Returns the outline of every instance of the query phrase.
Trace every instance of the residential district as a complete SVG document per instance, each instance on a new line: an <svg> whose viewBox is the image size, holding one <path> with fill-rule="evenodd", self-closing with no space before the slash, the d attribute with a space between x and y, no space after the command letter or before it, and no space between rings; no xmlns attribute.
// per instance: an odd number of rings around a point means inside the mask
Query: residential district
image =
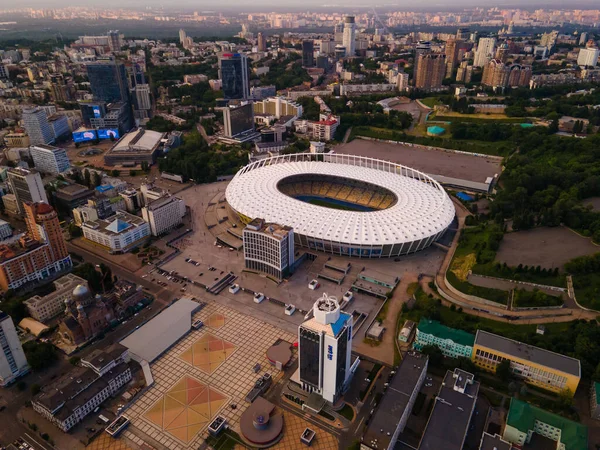
<svg viewBox="0 0 600 450"><path fill-rule="evenodd" d="M178 23L178 36L133 38L117 30L74 37L0 39L0 435L0 447L10 449L194 449L215 448L456 450L553 449L600 449L600 169L599 10L474 9L451 13L397 12L236 14L83 8L29 9L2 11L7 30L18 29L21 20L71 24L101 20ZM195 24L236 27L237 36L202 38Z"/></svg>

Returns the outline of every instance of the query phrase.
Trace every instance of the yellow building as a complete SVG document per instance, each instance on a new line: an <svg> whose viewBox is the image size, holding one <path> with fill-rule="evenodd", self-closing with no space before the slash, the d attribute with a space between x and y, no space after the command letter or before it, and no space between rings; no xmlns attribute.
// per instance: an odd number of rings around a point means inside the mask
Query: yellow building
<svg viewBox="0 0 600 450"><path fill-rule="evenodd" d="M505 359L509 360L512 373L517 377L532 385L554 392L558 392L568 389L574 394L578 386L581 376L581 368L579 360L483 331L478 329L473 348L472 359L476 365L485 370L495 372L498 364Z"/></svg>

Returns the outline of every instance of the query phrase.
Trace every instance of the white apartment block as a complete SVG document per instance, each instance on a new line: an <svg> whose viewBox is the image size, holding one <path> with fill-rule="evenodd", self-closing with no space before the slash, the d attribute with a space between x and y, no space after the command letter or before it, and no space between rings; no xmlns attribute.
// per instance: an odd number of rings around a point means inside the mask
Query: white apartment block
<svg viewBox="0 0 600 450"><path fill-rule="evenodd" d="M43 144L39 144L30 146L30 153L34 162L35 168L41 172L56 175L64 172L70 168L70 162L65 149Z"/></svg>
<svg viewBox="0 0 600 450"><path fill-rule="evenodd" d="M29 371L29 366L13 322L11 317L0 310L0 387L6 386L15 381L18 377L23 375Z"/></svg>
<svg viewBox="0 0 600 450"><path fill-rule="evenodd" d="M73 274L68 274L54 281L55 291L43 297L38 295L32 297L24 302L31 317L43 323L63 313L65 309L65 300L70 300L73 292L76 286L81 285L88 287L88 281Z"/></svg>
<svg viewBox="0 0 600 450"><path fill-rule="evenodd" d="M152 236L158 236L168 232L183 222L182 220L186 213L186 209L184 201L178 197L168 196L152 201L142 209L142 215L144 220L149 224Z"/></svg>
<svg viewBox="0 0 600 450"><path fill-rule="evenodd" d="M490 59L494 58L496 43L496 38L480 38L475 54L473 66L478 67L484 67Z"/></svg>
<svg viewBox="0 0 600 450"><path fill-rule="evenodd" d="M294 261L294 238L293 229L289 227L276 224L265 223L262 219L257 218L248 224L243 232L243 244L245 265L247 269L263 272L281 281L288 273Z"/></svg>
<svg viewBox="0 0 600 450"><path fill-rule="evenodd" d="M577 65L582 66L591 66L593 67L597 65L599 57L600 51L598 48L591 47L593 48L589 48L581 49L578 55Z"/></svg>
<svg viewBox="0 0 600 450"><path fill-rule="evenodd" d="M115 215L105 220L100 220L85 222L82 226L83 235L87 239L103 247L113 254L125 253L146 241L150 234L150 229L149 224L139 217L119 210Z"/></svg>

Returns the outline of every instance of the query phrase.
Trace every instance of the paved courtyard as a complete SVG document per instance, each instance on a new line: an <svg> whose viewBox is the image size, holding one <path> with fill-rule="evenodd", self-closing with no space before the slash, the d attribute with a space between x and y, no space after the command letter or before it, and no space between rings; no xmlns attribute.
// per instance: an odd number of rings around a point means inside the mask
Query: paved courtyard
<svg viewBox="0 0 600 450"><path fill-rule="evenodd" d="M129 429L124 432L125 437L140 446L144 442L158 449L181 450L189 448L199 448L208 425L216 415L223 415L232 429L237 430L240 416L247 406L245 398L260 375L266 372L271 373L276 383L282 375L266 358L266 350L279 339L293 343L296 339L295 335L221 305L210 303L194 316L193 320L200 319L206 324L204 328L192 331L151 365L154 383L125 413L132 421ZM260 369L255 373L254 368L258 363Z"/></svg>

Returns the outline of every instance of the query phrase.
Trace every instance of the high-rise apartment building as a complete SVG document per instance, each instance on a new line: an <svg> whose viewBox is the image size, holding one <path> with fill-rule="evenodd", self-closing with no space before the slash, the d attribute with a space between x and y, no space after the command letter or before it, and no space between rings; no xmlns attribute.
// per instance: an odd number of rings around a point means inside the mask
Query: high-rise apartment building
<svg viewBox="0 0 600 450"><path fill-rule="evenodd" d="M457 65L458 61L458 56L460 45L463 42L454 38L450 38L446 43L445 49L446 63L446 72L445 77L448 78L452 77L453 72Z"/></svg>
<svg viewBox="0 0 600 450"><path fill-rule="evenodd" d="M314 67L314 44L313 40L304 40L302 43L302 63L303 67Z"/></svg>
<svg viewBox="0 0 600 450"><path fill-rule="evenodd" d="M532 71L531 66L515 64L507 65L496 59L491 59L486 65L483 72L481 84L496 89L500 89L508 86L513 87L528 86L531 79Z"/></svg>
<svg viewBox="0 0 600 450"><path fill-rule="evenodd" d="M226 99L242 99L249 98L248 64L246 55L238 53L223 53L220 58L219 65L220 78L222 82L222 90Z"/></svg>
<svg viewBox="0 0 600 450"><path fill-rule="evenodd" d="M431 46L430 42L426 42L420 41L417 45L415 49L414 64L413 73L413 77L416 83L416 81L420 57L431 53Z"/></svg>
<svg viewBox="0 0 600 450"><path fill-rule="evenodd" d="M180 44L184 44L187 37L185 30L181 29L179 31L179 38Z"/></svg>
<svg viewBox="0 0 600 450"><path fill-rule="evenodd" d="M327 401L333 403L337 401L349 382L353 373L351 361L352 337L352 320L351 315L342 311L336 298L324 295L315 302L313 309L313 317L300 325L298 333L299 337L299 377L301 386L305 391L319 394Z"/></svg>
<svg viewBox="0 0 600 450"><path fill-rule="evenodd" d="M56 175L66 171L70 168L70 162L65 149L43 144L38 145L32 145L29 149L36 169L41 172Z"/></svg>
<svg viewBox="0 0 600 450"><path fill-rule="evenodd" d="M109 103L116 102L122 102L129 103L130 101L128 80L126 68L123 63L107 59L87 64L87 72L91 90L95 99Z"/></svg>
<svg viewBox="0 0 600 450"><path fill-rule="evenodd" d="M115 52L120 51L123 45L123 37L119 32L119 30L110 30L107 34L109 47L112 52Z"/></svg>
<svg viewBox="0 0 600 450"><path fill-rule="evenodd" d="M53 143L55 139L54 132L48 120L47 113L43 108L37 107L25 108L22 115L23 125L29 136L31 144L46 144Z"/></svg>
<svg viewBox="0 0 600 450"><path fill-rule="evenodd" d="M346 57L351 57L355 56L356 50L356 25L354 16L346 16L344 19L343 37L342 44L346 51Z"/></svg>
<svg viewBox="0 0 600 450"><path fill-rule="evenodd" d="M4 312L0 311L0 387L6 386L15 381L18 377L23 375L29 371L29 366L21 344L12 319L9 315Z"/></svg>
<svg viewBox="0 0 600 450"><path fill-rule="evenodd" d="M496 38L480 38L478 44L474 59L474 67L484 67L490 59L494 58L495 54Z"/></svg>
<svg viewBox="0 0 600 450"><path fill-rule="evenodd" d="M593 67L597 65L599 57L600 51L597 47L590 47L581 49L578 55L577 64L582 67L589 66Z"/></svg>
<svg viewBox="0 0 600 450"><path fill-rule="evenodd" d="M51 206L46 203L27 203L23 205L25 219L28 231L17 243L10 245L0 245L0 289L5 291L9 289L16 289L28 283L45 279L72 267L72 262L67 250L57 214Z"/></svg>
<svg viewBox="0 0 600 450"><path fill-rule="evenodd" d="M12 168L7 171L8 182L12 192L15 196L17 203L19 212L23 215L25 211L23 206L25 202L43 202L48 203L48 199L44 187L41 177L38 171L21 168Z"/></svg>
<svg viewBox="0 0 600 450"><path fill-rule="evenodd" d="M418 89L427 90L433 90L440 89L446 73L446 56L443 54L439 54L424 54L419 57L418 68L416 75L415 87Z"/></svg>
<svg viewBox="0 0 600 450"><path fill-rule="evenodd" d="M289 274L289 271L294 261L294 235L293 231L290 227L267 223L263 220L258 218L250 222L243 231L244 253L245 266L249 269L262 272L275 278L280 281Z"/></svg>

